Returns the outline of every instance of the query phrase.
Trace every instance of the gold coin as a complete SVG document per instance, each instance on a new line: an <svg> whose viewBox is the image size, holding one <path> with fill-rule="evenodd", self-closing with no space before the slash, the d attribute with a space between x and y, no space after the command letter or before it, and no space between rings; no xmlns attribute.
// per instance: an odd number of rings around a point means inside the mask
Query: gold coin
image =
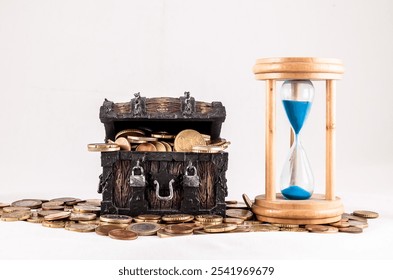
<svg viewBox="0 0 393 280"><path fill-rule="evenodd" d="M142 223L147 222L158 223L161 221L159 220L153 220L145 219L133 218L133 221L136 223Z"/></svg>
<svg viewBox="0 0 393 280"><path fill-rule="evenodd" d="M98 143L87 144L88 150L90 152L109 152L116 151L120 150L120 147L116 144Z"/></svg>
<svg viewBox="0 0 393 280"><path fill-rule="evenodd" d="M138 234L134 232L122 229L112 229L108 234L109 237L114 239L123 240L134 240L138 238Z"/></svg>
<svg viewBox="0 0 393 280"><path fill-rule="evenodd" d="M329 230L329 226L319 225L314 225L310 224L312 225L306 225L305 227L308 231L312 232L317 233L325 232Z"/></svg>
<svg viewBox="0 0 393 280"><path fill-rule="evenodd" d="M271 225L276 226L282 228L298 228L299 226L300 225L292 224L285 224L275 223Z"/></svg>
<svg viewBox="0 0 393 280"><path fill-rule="evenodd" d="M378 218L379 216L379 214L375 212L371 211L363 210L357 210L353 212L353 215L369 219L369 218L373 219L374 218Z"/></svg>
<svg viewBox="0 0 393 280"><path fill-rule="evenodd" d="M141 236L147 236L156 234L156 233L160 228L161 230L161 226L156 223L135 223L137 224L132 224L127 227L126 230L134 232Z"/></svg>
<svg viewBox="0 0 393 280"><path fill-rule="evenodd" d="M227 209L226 212L226 216L234 218L240 218L246 220L250 220L253 216L253 212L250 211L245 209Z"/></svg>
<svg viewBox="0 0 393 280"><path fill-rule="evenodd" d="M193 227L183 224L175 224L173 225L168 225L164 227L165 232L175 234L189 234L193 232Z"/></svg>
<svg viewBox="0 0 393 280"><path fill-rule="evenodd" d="M250 221L244 221L244 223L242 224L249 225L258 224L262 224L262 222L260 221L248 220ZM264 224L267 225L272 225L270 224Z"/></svg>
<svg viewBox="0 0 393 280"><path fill-rule="evenodd" d="M349 220L354 220L367 222L367 218L365 218L361 217L346 213L344 213L343 215L342 213L342 218L347 218Z"/></svg>
<svg viewBox="0 0 393 280"><path fill-rule="evenodd" d="M198 221L206 223L213 222L221 222L223 221L223 217L218 215L213 215L205 214L203 215L196 215L195 218Z"/></svg>
<svg viewBox="0 0 393 280"><path fill-rule="evenodd" d="M88 213L98 213L102 210L100 209L102 208L94 206L90 205L80 205L78 204L73 206L75 212Z"/></svg>
<svg viewBox="0 0 393 280"><path fill-rule="evenodd" d="M203 228L210 225L215 225L222 224L222 221L214 222L205 222L195 221L194 223L200 227L204 227Z"/></svg>
<svg viewBox="0 0 393 280"><path fill-rule="evenodd" d="M368 223L363 221L349 220L348 222L350 226L353 226L358 227L364 229L362 228L366 228L368 227Z"/></svg>
<svg viewBox="0 0 393 280"><path fill-rule="evenodd" d="M252 208L253 202L251 200L247 195L248 194L243 194L242 196L245 203L248 207L250 209Z"/></svg>
<svg viewBox="0 0 393 280"><path fill-rule="evenodd" d="M97 215L94 213L71 213L70 218L68 218L72 221L91 221L96 219Z"/></svg>
<svg viewBox="0 0 393 280"><path fill-rule="evenodd" d="M244 220L239 218L224 218L223 221L224 223L229 224L235 224L240 225L238 224L243 224Z"/></svg>
<svg viewBox="0 0 393 280"><path fill-rule="evenodd" d="M280 227L280 231L295 232L308 232L308 230L304 228L299 227L289 228L282 227L281 229ZM327 230L326 232L328 232Z"/></svg>
<svg viewBox="0 0 393 280"><path fill-rule="evenodd" d="M69 203L70 202L74 202L78 200L77 198L69 197L62 197L58 198L52 199L48 202L58 201L63 202L63 204Z"/></svg>
<svg viewBox="0 0 393 280"><path fill-rule="evenodd" d="M217 225L214 225L206 226L204 229L205 232L214 233L218 233L229 232L236 229L237 227L237 225L233 224L221 224Z"/></svg>
<svg viewBox="0 0 393 280"><path fill-rule="evenodd" d="M178 234L166 232L163 228L157 231L157 236L159 236L161 238L175 237L180 236L186 236L194 234L192 233L194 232L183 234Z"/></svg>
<svg viewBox="0 0 393 280"><path fill-rule="evenodd" d="M329 228L325 231L318 232L321 233L336 233L340 230L339 229L338 227L330 226L326 225L327 228Z"/></svg>
<svg viewBox="0 0 393 280"><path fill-rule="evenodd" d="M124 137L120 137L116 139L115 143L119 146L121 150L131 151L131 145L129 141L125 138Z"/></svg>
<svg viewBox="0 0 393 280"><path fill-rule="evenodd" d="M148 214L142 214L137 216L138 219L147 220L160 220L161 218L161 216L160 215Z"/></svg>
<svg viewBox="0 0 393 280"><path fill-rule="evenodd" d="M95 232L99 235L106 236L108 236L109 232L115 229L124 229L124 227L120 225L114 224L110 225L101 225L95 228Z"/></svg>
<svg viewBox="0 0 393 280"><path fill-rule="evenodd" d="M70 212L66 212L65 211L57 213L48 215L47 214L44 218L44 220L49 221L59 220L66 219L69 217L70 217L71 213Z"/></svg>
<svg viewBox="0 0 393 280"><path fill-rule="evenodd" d="M60 201L49 201L51 202L46 202L41 205L43 206L41 206L43 210L60 210L64 209L64 202Z"/></svg>
<svg viewBox="0 0 393 280"><path fill-rule="evenodd" d="M191 151L195 153L218 153L224 150L225 149L221 146L212 146L194 145L196 146L192 146L192 150Z"/></svg>
<svg viewBox="0 0 393 280"><path fill-rule="evenodd" d="M42 223L44 220L44 218L39 216L32 216L26 220L27 222L34 223Z"/></svg>
<svg viewBox="0 0 393 280"><path fill-rule="evenodd" d="M251 226L250 225L246 225L240 224L242 225L237 225L237 228L229 233L237 233L246 232L250 232L251 228Z"/></svg>
<svg viewBox="0 0 393 280"><path fill-rule="evenodd" d="M228 204L237 204L238 203L237 200L225 200L225 203Z"/></svg>
<svg viewBox="0 0 393 280"><path fill-rule="evenodd" d="M197 229L196 231L195 229L193 233L199 235L201 235L210 234L202 229Z"/></svg>
<svg viewBox="0 0 393 280"><path fill-rule="evenodd" d="M340 220L340 221L334 223L330 223L329 225L339 228L345 227L349 227L350 226L349 222Z"/></svg>
<svg viewBox="0 0 393 280"><path fill-rule="evenodd" d="M65 226L65 222L63 221L48 221L44 220L43 222L42 220L42 226L46 227L55 228L64 228Z"/></svg>
<svg viewBox="0 0 393 280"><path fill-rule="evenodd" d="M143 143L141 144L136 147L136 151L151 152L156 152L157 150L154 144L150 143Z"/></svg>
<svg viewBox="0 0 393 280"><path fill-rule="evenodd" d="M21 221L26 220L30 218L32 214L30 211L13 211L15 212L3 213L0 219L3 221Z"/></svg>
<svg viewBox="0 0 393 280"><path fill-rule="evenodd" d="M172 148L171 145L166 142L162 141L161 143L165 146L167 152L172 152Z"/></svg>
<svg viewBox="0 0 393 280"><path fill-rule="evenodd" d="M40 210L38 211L37 212L38 216L44 217L51 214L60 213L64 211L58 210Z"/></svg>
<svg viewBox="0 0 393 280"><path fill-rule="evenodd" d="M0 209L2 209L2 208L10 206L8 203L1 203L0 201Z"/></svg>
<svg viewBox="0 0 393 280"><path fill-rule="evenodd" d="M210 142L211 140L211 136L207 134L201 134L205 141L206 142Z"/></svg>
<svg viewBox="0 0 393 280"><path fill-rule="evenodd" d="M164 215L162 218L163 221L168 222L178 222L178 223L182 222L186 222L194 219L194 216L186 214L172 214L168 215Z"/></svg>
<svg viewBox="0 0 393 280"><path fill-rule="evenodd" d="M363 231L363 229L358 227L350 226L351 227L339 228L337 229L341 232L350 233L362 233Z"/></svg>
<svg viewBox="0 0 393 280"><path fill-rule="evenodd" d="M127 136L128 141L131 143L140 143L153 142L157 142L158 139L154 137L137 136Z"/></svg>
<svg viewBox="0 0 393 280"><path fill-rule="evenodd" d="M161 142L153 142L153 144L158 152L166 152L167 150L166 146Z"/></svg>
<svg viewBox="0 0 393 280"><path fill-rule="evenodd" d="M250 230L252 232L270 232L279 231L280 229L279 227L268 224L252 224Z"/></svg>
<svg viewBox="0 0 393 280"><path fill-rule="evenodd" d="M6 206L8 207L4 207L3 210L4 213L9 213L21 211L29 212L30 210L30 208L28 207L22 207Z"/></svg>
<svg viewBox="0 0 393 280"><path fill-rule="evenodd" d="M83 232L94 232L96 227L97 227L96 225L86 224L72 223L68 223L70 224L65 225L65 229L70 231Z"/></svg>
<svg viewBox="0 0 393 280"><path fill-rule="evenodd" d="M174 141L174 147L176 152L192 152L192 147L195 146L206 146L206 142L203 137L198 131L190 129L186 129L177 134L177 135Z"/></svg>
<svg viewBox="0 0 393 280"><path fill-rule="evenodd" d="M117 224L105 222L99 221L99 223L97 224L102 225L118 225L120 227L125 228L130 225L128 224Z"/></svg>
<svg viewBox="0 0 393 280"><path fill-rule="evenodd" d="M109 223L124 224L128 224L132 222L132 217L125 215L110 214L100 215L100 221Z"/></svg>
<svg viewBox="0 0 393 280"><path fill-rule="evenodd" d="M243 209L247 210L250 208L244 203L239 202L235 204L226 204L226 208L229 209Z"/></svg>
<svg viewBox="0 0 393 280"><path fill-rule="evenodd" d="M29 207L27 208L33 209L40 208L42 204L42 202L41 200L31 199L22 199L24 200L19 200L12 203L11 202L11 206L16 207Z"/></svg>
<svg viewBox="0 0 393 280"><path fill-rule="evenodd" d="M92 220L79 220L78 223L83 224L89 224L100 225L100 221L99 219L96 219Z"/></svg>
<svg viewBox="0 0 393 280"><path fill-rule="evenodd" d="M150 135L153 137L159 139L174 139L175 137L175 135L172 135L166 132L155 132Z"/></svg>
<svg viewBox="0 0 393 280"><path fill-rule="evenodd" d="M126 129L121 131L116 134L115 139L119 138L119 137L136 136L144 136L145 134L146 133L142 130L138 129Z"/></svg>

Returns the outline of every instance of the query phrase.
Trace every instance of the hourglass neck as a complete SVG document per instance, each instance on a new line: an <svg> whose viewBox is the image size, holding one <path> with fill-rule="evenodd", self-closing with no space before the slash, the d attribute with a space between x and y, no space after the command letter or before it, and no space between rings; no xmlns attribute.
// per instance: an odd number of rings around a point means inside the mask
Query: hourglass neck
<svg viewBox="0 0 393 280"><path fill-rule="evenodd" d="M297 135L298 135L303 126L306 119L310 110L311 104L311 102L309 101L287 100L283 100L283 104L288 118L291 125L296 136Z"/></svg>

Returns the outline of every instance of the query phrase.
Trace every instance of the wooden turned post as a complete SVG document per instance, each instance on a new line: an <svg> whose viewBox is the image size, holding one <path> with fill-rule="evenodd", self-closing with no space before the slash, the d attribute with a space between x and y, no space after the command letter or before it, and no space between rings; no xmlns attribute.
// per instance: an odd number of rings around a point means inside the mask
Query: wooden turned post
<svg viewBox="0 0 393 280"><path fill-rule="evenodd" d="M276 84L275 80L266 80L266 118L265 145L265 194L267 200L276 200L275 181L275 122Z"/></svg>
<svg viewBox="0 0 393 280"><path fill-rule="evenodd" d="M326 187L325 194L326 200L335 200L335 127L336 123L335 118L335 98L336 84L335 80L326 80Z"/></svg>

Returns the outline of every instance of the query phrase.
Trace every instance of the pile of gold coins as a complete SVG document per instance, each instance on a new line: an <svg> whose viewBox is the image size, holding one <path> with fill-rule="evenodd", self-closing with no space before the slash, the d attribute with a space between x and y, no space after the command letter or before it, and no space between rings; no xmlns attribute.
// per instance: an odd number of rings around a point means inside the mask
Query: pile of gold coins
<svg viewBox="0 0 393 280"><path fill-rule="evenodd" d="M207 153L218 153L225 150L230 144L230 142L221 138L214 140L211 139L210 135L202 134L195 130L191 129L183 130L176 135L168 134L170 133L164 131L156 132L150 132L139 129L126 129L117 133L114 140L108 140L107 143L98 143L88 144L88 151L95 152L108 152L122 150L128 151L151 152L184 152Z"/></svg>
<svg viewBox="0 0 393 280"><path fill-rule="evenodd" d="M141 236L158 236L162 238L198 234L256 232L275 232L279 231L325 233L343 232L348 233L361 233L368 225L368 220L380 216L374 211L358 210L351 213L344 213L341 220L335 223L320 225L303 225L262 223L256 220L254 214L250 210L252 203L244 193L243 198L245 202L227 201L226 218L218 215L197 215L181 214L163 215L145 214L134 217L124 215L110 214L100 215L100 207L101 201L97 199L89 199L85 200L69 197L56 198L51 200L25 199L19 200L9 204L0 202L0 221L23 221L40 224L45 227L52 228L63 228L70 231L83 232L94 232L99 235L121 240L133 240Z"/></svg>

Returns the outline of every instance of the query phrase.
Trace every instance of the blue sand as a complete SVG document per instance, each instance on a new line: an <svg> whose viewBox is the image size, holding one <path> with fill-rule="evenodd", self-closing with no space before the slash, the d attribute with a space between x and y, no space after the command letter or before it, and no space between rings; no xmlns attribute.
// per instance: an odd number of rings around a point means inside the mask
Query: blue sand
<svg viewBox="0 0 393 280"><path fill-rule="evenodd" d="M311 104L311 102L307 101L285 100L283 100L283 104L287 115L296 135L299 134L299 133L310 110Z"/></svg>
<svg viewBox="0 0 393 280"><path fill-rule="evenodd" d="M293 200L303 200L307 199L311 197L311 193L310 193L307 191L298 186L294 185L286 188L281 191L282 194L285 198Z"/></svg>

